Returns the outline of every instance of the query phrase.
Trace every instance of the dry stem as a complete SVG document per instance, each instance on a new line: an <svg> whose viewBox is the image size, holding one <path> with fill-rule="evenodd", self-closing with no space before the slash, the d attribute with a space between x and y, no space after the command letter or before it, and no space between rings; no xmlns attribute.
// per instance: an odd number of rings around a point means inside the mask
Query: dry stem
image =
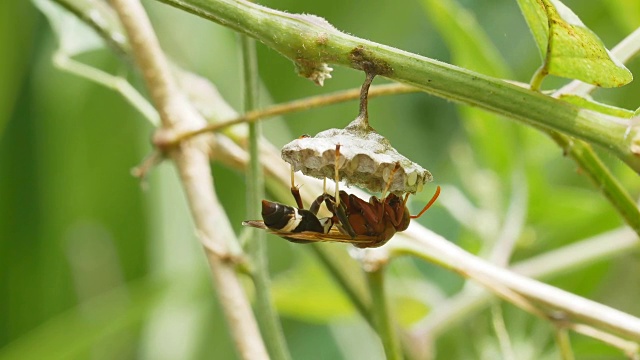
<svg viewBox="0 0 640 360"><path fill-rule="evenodd" d="M170 150L169 155L173 160L179 172L188 200L194 221L203 241L215 285L234 340L241 357L245 359L267 359L268 356L249 303L232 264L219 256L220 248L230 252L228 242L235 237L223 210L219 204L212 187L213 181L207 152L202 139L196 138ZM164 129L194 129L204 126L205 121L190 104L184 95L178 88L146 14L140 2L135 0L112 0L112 4L119 16L127 32L137 65L141 69L155 105L159 111Z"/></svg>

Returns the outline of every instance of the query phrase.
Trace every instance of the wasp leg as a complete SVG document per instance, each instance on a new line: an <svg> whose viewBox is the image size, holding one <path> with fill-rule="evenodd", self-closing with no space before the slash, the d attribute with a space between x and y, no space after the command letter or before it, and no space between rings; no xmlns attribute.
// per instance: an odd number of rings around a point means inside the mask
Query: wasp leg
<svg viewBox="0 0 640 360"><path fill-rule="evenodd" d="M356 235L355 231L349 222L344 206L339 206L337 209L336 215L340 221L337 225L341 231L345 232L351 236L351 238L356 238L357 234Z"/></svg>
<svg viewBox="0 0 640 360"><path fill-rule="evenodd" d="M324 234L328 234L333 226L334 224L333 218L331 217L327 217L325 218L318 219L320 223L323 227Z"/></svg>
<svg viewBox="0 0 640 360"><path fill-rule="evenodd" d="M337 206L339 207L340 205L339 184L339 167L340 149L341 145L340 144L336 144L334 166L335 173L334 177L335 187L335 196L334 198Z"/></svg>
<svg viewBox="0 0 640 360"><path fill-rule="evenodd" d="M292 164L291 169L291 192L294 198L299 209L304 209L304 206L301 197L299 189L299 187L295 185L294 172L294 168Z"/></svg>
<svg viewBox="0 0 640 360"><path fill-rule="evenodd" d="M309 210L316 216L318 212L320 207L325 200L326 199L332 197L326 191L326 178L324 178L323 181L323 191L322 195L318 196L315 200L311 205Z"/></svg>
<svg viewBox="0 0 640 360"><path fill-rule="evenodd" d="M335 197L327 197L325 201L328 209L332 212L337 221L333 220L340 231L347 234L354 239L357 235L355 231L349 222L346 206L341 202L341 196L339 189L339 172L340 144L336 144L334 168L335 172Z"/></svg>
<svg viewBox="0 0 640 360"><path fill-rule="evenodd" d="M382 194L381 199L384 199L389 191L390 188L393 182L393 177L394 179L395 174L400 168L401 166L399 162L396 162L394 167L389 175L389 179Z"/></svg>
<svg viewBox="0 0 640 360"><path fill-rule="evenodd" d="M400 168L400 163L397 161L389 176L389 180L388 180L383 193L380 201L381 205L378 209L378 218L382 219L385 213L389 213L385 210L389 208L386 200L387 194L390 188L394 178L395 174ZM389 219L395 219L397 215L401 219L403 214L404 208L396 214L396 216L391 215Z"/></svg>
<svg viewBox="0 0 640 360"><path fill-rule="evenodd" d="M322 203L327 199L331 198L331 195L324 193L322 195L318 196L315 200L311 205L309 209L309 211L315 215L317 215L317 214Z"/></svg>
<svg viewBox="0 0 640 360"><path fill-rule="evenodd" d="M343 234L348 234L351 238L355 238L357 235L350 223L344 203L337 204L336 199L332 196L328 195L325 201L326 205L329 210L334 216L333 222Z"/></svg>

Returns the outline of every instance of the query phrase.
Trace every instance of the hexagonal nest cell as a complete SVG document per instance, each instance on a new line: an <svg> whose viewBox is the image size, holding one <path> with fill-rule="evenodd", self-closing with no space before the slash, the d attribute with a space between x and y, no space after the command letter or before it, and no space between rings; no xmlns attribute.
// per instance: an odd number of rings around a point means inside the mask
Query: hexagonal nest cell
<svg viewBox="0 0 640 360"><path fill-rule="evenodd" d="M339 177L349 185L354 185L367 189L372 192L383 192L396 165L401 165L395 173L389 191L393 193L416 193L423 189L424 184L433 180L431 173L402 155L392 147L389 141L370 127L366 117L360 116L343 129L330 129L319 133L313 137L302 137L291 142L284 146L281 153L283 159L292 165L295 171L302 171L303 174L321 179L326 178L335 179L336 145L340 145L339 167Z"/></svg>

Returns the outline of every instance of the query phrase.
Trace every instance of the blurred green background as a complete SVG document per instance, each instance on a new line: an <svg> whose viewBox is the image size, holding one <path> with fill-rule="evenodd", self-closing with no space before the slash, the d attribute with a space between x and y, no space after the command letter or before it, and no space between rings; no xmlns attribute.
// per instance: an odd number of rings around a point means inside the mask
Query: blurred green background
<svg viewBox="0 0 640 360"><path fill-rule="evenodd" d="M0 3L0 239L0 357L36 358L159 359L213 358L230 360L236 357L210 283L205 260L194 233L174 171L168 163L153 170L146 191L130 172L151 150L152 127L119 94L54 68L50 59L58 44L45 17L28 1L4 1ZM445 205L457 203L445 197L419 221L471 252L482 253L486 236L505 223L517 193L525 215L513 259L524 259L624 225L618 214L552 141L537 131L423 94L410 94L375 99L370 102L371 124L403 154L432 171L436 183L458 190L485 217L480 225L465 223ZM489 51L496 50L505 62L475 63L453 48L451 39L440 32L444 27L431 1L408 1L374 5L369 1L319 1L269 0L261 4L288 12L318 14L341 30L357 36L492 75L528 82L541 61L515 0L459 1L494 43L480 44ZM276 301L281 312L287 342L295 359L373 359L383 357L376 339L306 248L269 237L269 253ZM234 108L240 109L242 89L237 35L232 31L157 2L144 1L165 51L181 66L210 79ZM640 316L640 260L635 252L548 279L553 285ZM322 89L295 74L291 62L259 43L258 50L264 105L360 86L364 74L338 67ZM489 311L482 311L451 327L436 343L438 359L500 358ZM640 10L636 0L590 1L564 1L610 48L640 25ZM277 147L304 133L313 134L328 128L345 126L357 114L357 104L352 102L265 121L262 129ZM391 293L404 294L418 282L426 294L452 295L463 287L461 278L430 265L403 258L389 268ZM555 358L551 326L507 305L503 315L519 359ZM244 175L214 163L217 192L237 232L246 211ZM640 86L637 81L622 88L596 91L595 99L634 110L640 105ZM79 56L78 60L116 74L132 71L106 48ZM576 335L573 348L580 359L622 358L620 352ZM407 296L396 296L397 316L409 324L429 312L432 306ZM600 154L636 200L640 192L638 177L606 152ZM414 212L432 194L430 187L410 205ZM640 74L640 58L627 64L636 77ZM548 79L543 87L556 88L568 80Z"/></svg>

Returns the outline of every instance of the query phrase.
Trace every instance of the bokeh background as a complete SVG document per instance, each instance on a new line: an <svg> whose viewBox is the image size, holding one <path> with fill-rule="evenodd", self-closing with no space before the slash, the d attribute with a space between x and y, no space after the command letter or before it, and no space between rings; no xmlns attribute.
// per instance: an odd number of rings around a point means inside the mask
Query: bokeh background
<svg viewBox="0 0 640 360"><path fill-rule="evenodd" d="M162 164L151 172L146 190L129 172L151 151L152 126L117 93L55 68L50 60L58 44L45 17L28 1L1 1L0 6L0 306L0 357L38 358L155 359L236 358L210 282L205 259L197 242L176 176L170 164ZM471 252L482 254L487 238L507 222L514 202L524 213L513 261L540 254L623 225L622 220L578 168L549 138L535 130L423 94L408 94L370 100L371 124L402 153L432 171L436 182L458 192L482 215L474 225L455 215L455 199L446 196L419 221ZM527 83L541 60L515 0L460 1L462 23L476 22L488 35L481 47L500 56L488 67L456 52L430 0L397 2L268 0L261 4L290 12L316 14L349 34L489 74ZM374 359L383 357L375 337L307 248L270 237L268 247L274 292L290 349L295 359ZM241 109L242 87L237 33L154 1L144 1L165 51L181 66L210 79L233 107ZM640 316L640 262L637 251L545 279L553 285ZM296 75L291 62L259 43L258 50L262 86L261 101L264 105L360 86L364 74L338 66L322 88ZM500 358L490 312L484 309L451 326L436 343L438 359ZM640 10L636 0L566 1L568 5L610 48L640 25ZM357 115L357 103L351 102L264 121L264 135L278 147L298 136L345 125ZM459 291L465 283L457 276L430 265L403 258L388 270L393 294L407 294L410 287L426 299L445 298ZM502 312L519 359L556 358L551 326L507 305ZM214 163L215 188L237 232L246 212L244 173ZM640 86L637 81L622 88L597 90L595 99L634 110L640 106ZM131 73L131 69L106 48L81 55L76 59L113 73ZM394 298L397 314L404 326L409 326L433 309L409 295ZM623 358L619 352L589 339L573 336L574 351L580 359ZM607 152L599 153L636 200L640 192L638 177ZM431 196L431 187L410 204L414 211ZM543 88L557 88L568 80L547 79ZM627 66L638 78L640 61L636 58ZM134 73L128 77L140 85Z"/></svg>

